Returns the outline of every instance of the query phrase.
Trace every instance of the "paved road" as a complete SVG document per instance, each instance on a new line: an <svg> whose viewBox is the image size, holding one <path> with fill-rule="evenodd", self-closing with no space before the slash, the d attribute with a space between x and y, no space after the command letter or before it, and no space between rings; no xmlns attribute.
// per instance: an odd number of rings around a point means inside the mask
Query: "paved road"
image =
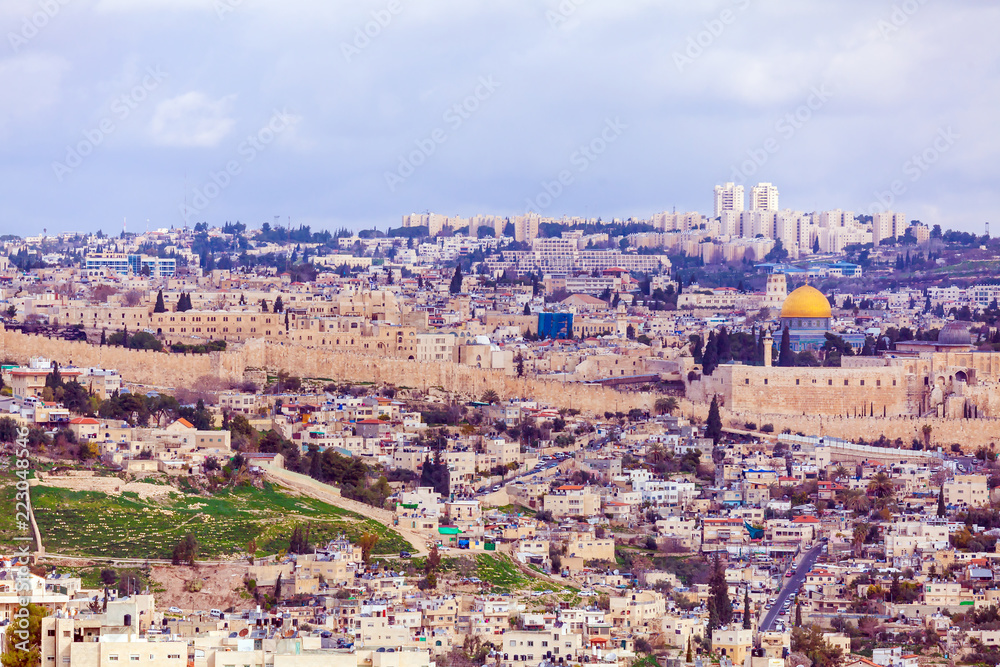
<svg viewBox="0 0 1000 667"><path fill-rule="evenodd" d="M541 469L532 469L509 478L506 478L493 484L488 484L476 493L474 497L478 498L493 493L492 486L497 485L503 488L507 485L515 482L520 479L528 478L534 475L545 475L549 472L551 468L556 468L562 461L553 461L542 462L545 467ZM556 471L546 476L551 476L559 472ZM548 463L552 463L551 467Z"/></svg>
<svg viewBox="0 0 1000 667"><path fill-rule="evenodd" d="M774 600L772 608L767 612L760 626L760 632L765 632L771 630L777 617L781 612L781 608L785 601L804 580L806 575L812 568L819 556L826 542L821 542L807 552L796 568L796 574L786 579L786 583Z"/></svg>

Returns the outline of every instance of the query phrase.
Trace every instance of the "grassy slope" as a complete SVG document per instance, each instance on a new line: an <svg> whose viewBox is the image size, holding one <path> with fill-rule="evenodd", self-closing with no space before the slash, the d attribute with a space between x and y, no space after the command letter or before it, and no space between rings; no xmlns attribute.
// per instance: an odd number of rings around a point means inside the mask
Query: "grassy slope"
<svg viewBox="0 0 1000 667"><path fill-rule="evenodd" d="M177 493L157 501L143 501L134 494L110 495L97 492L79 492L49 487L33 487L32 494L35 514L47 550L63 554L115 558L169 558L174 545L188 532L194 533L200 545L199 558L218 558L243 553L251 536L257 540L258 553L269 554L288 547L288 540L295 524L312 524L311 540L314 544L343 534L355 542L366 530L381 535L373 553L393 553L413 547L390 528L351 512L313 499L286 495L268 485L264 490L245 488L222 492L210 497Z"/></svg>

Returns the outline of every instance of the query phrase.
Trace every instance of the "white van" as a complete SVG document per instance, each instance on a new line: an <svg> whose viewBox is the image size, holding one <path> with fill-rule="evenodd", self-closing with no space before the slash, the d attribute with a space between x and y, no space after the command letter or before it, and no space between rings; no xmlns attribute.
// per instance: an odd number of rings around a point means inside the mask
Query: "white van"
<svg viewBox="0 0 1000 667"><path fill-rule="evenodd" d="M209 613L213 618L222 619L223 617L223 612L217 609L211 609Z"/></svg>

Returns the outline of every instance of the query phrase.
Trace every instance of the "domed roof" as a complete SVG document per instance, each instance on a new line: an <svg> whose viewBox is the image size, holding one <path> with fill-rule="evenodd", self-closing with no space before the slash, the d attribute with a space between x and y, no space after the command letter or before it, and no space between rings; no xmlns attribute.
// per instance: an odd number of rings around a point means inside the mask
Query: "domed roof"
<svg viewBox="0 0 1000 667"><path fill-rule="evenodd" d="M944 345L972 345L972 340L969 322L957 321L953 321L945 325L939 333L938 339L938 343Z"/></svg>
<svg viewBox="0 0 1000 667"><path fill-rule="evenodd" d="M808 285L804 285L793 291L786 297L781 310L781 318L832 318L832 312L828 299L818 290Z"/></svg>

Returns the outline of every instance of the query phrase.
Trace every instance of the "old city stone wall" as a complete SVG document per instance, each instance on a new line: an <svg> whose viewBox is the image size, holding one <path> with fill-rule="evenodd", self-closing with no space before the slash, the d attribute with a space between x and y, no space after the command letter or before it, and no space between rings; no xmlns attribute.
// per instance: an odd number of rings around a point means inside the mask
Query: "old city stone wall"
<svg viewBox="0 0 1000 667"><path fill-rule="evenodd" d="M919 410L919 397L914 401L914 394L920 395L912 375L901 366L870 368L790 368L726 365L717 368L712 375L689 383L688 395L692 400L710 402L713 395L720 395L724 405L734 410L792 415L889 416L909 415Z"/></svg>
<svg viewBox="0 0 1000 667"><path fill-rule="evenodd" d="M239 361L224 359L221 363L234 367L263 367L302 376L394 384L398 386L426 390L436 387L470 397L480 397L488 388L496 391L501 398L524 397L562 408L574 408L590 413L625 412L632 408L651 409L657 396L648 392L623 393L603 387L509 376L498 370L483 369L449 362L422 362L276 344L254 340L225 355L242 355Z"/></svg>
<svg viewBox="0 0 1000 667"><path fill-rule="evenodd" d="M913 440L924 442L923 426L931 426L930 443L933 448L942 447L948 450L952 444L958 444L966 451L973 451L981 446L1000 445L1000 419L960 419L901 417L855 417L771 414L748 410L732 410L724 408L719 411L725 426L742 429L748 421L760 427L766 424L772 424L775 436L787 428L793 433L830 436L853 441L864 440L871 443L881 435L892 441L902 439L904 448L910 448ZM693 404L684 400L681 408L684 415L705 421L709 408L703 403Z"/></svg>
<svg viewBox="0 0 1000 667"><path fill-rule="evenodd" d="M254 340L223 352L204 355L183 355L98 346L5 331L0 332L0 357L26 362L31 356L44 356L64 364L116 368L127 382L166 388L194 388L207 376L233 382L240 381L246 368L265 368L304 377L326 377L334 380L385 383L424 390L438 388L467 397L477 397L490 388L502 398L524 397L562 408L576 408L586 413L625 412L633 408L651 409L658 395L646 392L622 393L605 387L509 376L500 372L445 362L422 362L369 356ZM967 449L1000 442L1000 419L917 419L905 416L882 418L877 408L873 417L835 416L821 412L827 400L822 393L797 395L803 379L817 379L819 393L822 379L841 379L834 395L851 396L859 408L865 401L900 408L906 392L898 389L900 376L883 367L875 380L875 369L788 369L741 367L767 373L768 385L753 386L749 393L738 393L737 407L728 396L722 414L726 425L742 428L744 422L771 423L778 434L785 428L810 435L828 435L846 439L871 441L883 434L892 441L899 437L908 445L914 438L923 441L922 425L930 424L932 444L946 446L957 442ZM705 420L712 386L695 382L690 384L693 401L681 400L681 413ZM1000 398L983 387L966 387L970 401L988 403L1000 412ZM736 379L764 380L764 375L738 374ZM844 391L843 377L858 381ZM848 404L833 406L847 413ZM892 391L891 380L896 377L897 389ZM859 374L843 375L848 370L857 370ZM866 380L863 394L859 381Z"/></svg>
<svg viewBox="0 0 1000 667"><path fill-rule="evenodd" d="M565 383L509 376L500 371L484 369L447 362L421 362L281 344L256 339L222 352L199 355L161 353L91 345L84 342L25 335L19 332L3 331L0 335L0 356L24 363L32 356L43 356L61 363L82 366L97 366L119 370L126 382L163 388L181 387L194 389L206 375L227 382L240 382L247 368L265 368L302 377L321 377L344 381L387 383L424 390L436 387L465 396L478 397L488 389L493 389L501 398L526 397L547 404L594 413L627 411L633 408L651 409L657 396L649 393L622 393L604 387Z"/></svg>
<svg viewBox="0 0 1000 667"><path fill-rule="evenodd" d="M220 375L216 368L219 359L210 355L181 355L143 350L127 350L121 347L97 346L81 341L68 341L37 335L28 335L15 331L3 330L0 334L0 358L8 358L25 364L30 357L41 356L57 361L63 365L75 365L79 367L101 367L118 370L127 381L146 385L172 387L192 387L200 377L207 375Z"/></svg>

